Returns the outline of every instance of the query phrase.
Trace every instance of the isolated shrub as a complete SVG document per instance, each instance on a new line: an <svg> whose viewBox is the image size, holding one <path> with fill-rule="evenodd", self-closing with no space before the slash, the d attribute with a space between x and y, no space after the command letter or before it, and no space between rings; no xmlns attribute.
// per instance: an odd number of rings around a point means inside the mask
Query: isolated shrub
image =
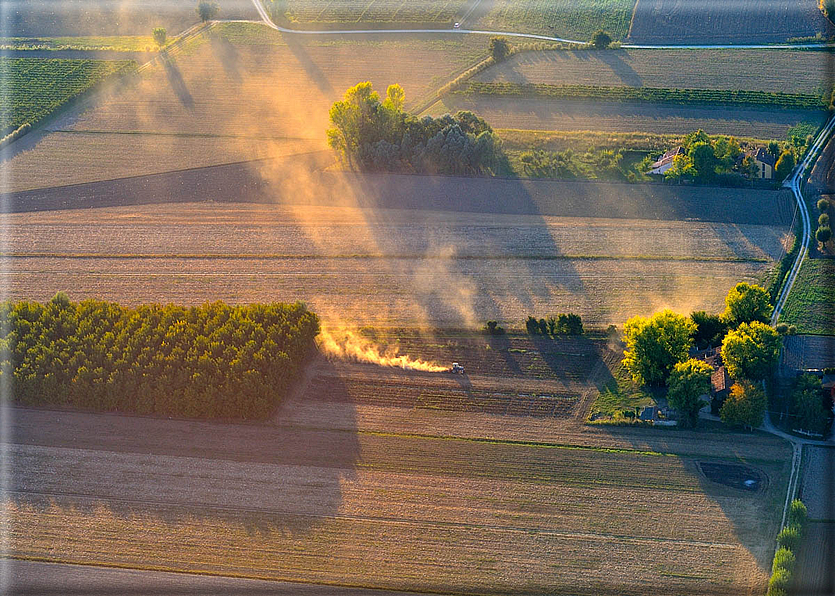
<svg viewBox="0 0 835 596"><path fill-rule="evenodd" d="M820 227L829 227L830 225L830 218L828 214L827 213L824 213L820 214L818 219L818 223Z"/></svg>
<svg viewBox="0 0 835 596"><path fill-rule="evenodd" d="M498 325L497 321L487 321L485 326L485 330L491 335L501 335L505 334L505 329Z"/></svg>
<svg viewBox="0 0 835 596"><path fill-rule="evenodd" d="M788 331L788 335L796 335L797 333L797 329L796 325L789 325Z"/></svg>
<svg viewBox="0 0 835 596"><path fill-rule="evenodd" d="M794 553L790 550L784 547L781 547L776 550L773 560L772 569L772 574L776 573L778 570L783 569L791 573L793 572L796 560Z"/></svg>
<svg viewBox="0 0 835 596"><path fill-rule="evenodd" d="M595 32L592 36L590 42L593 47L597 49L603 49L608 48L611 44L613 40L609 33L601 29Z"/></svg>
<svg viewBox="0 0 835 596"><path fill-rule="evenodd" d="M548 335L548 325L546 319L542 318L538 320L539 333L543 335Z"/></svg>
<svg viewBox="0 0 835 596"><path fill-rule="evenodd" d="M572 313L559 313L555 319L554 334L575 335L582 335L584 330L580 315Z"/></svg>
<svg viewBox="0 0 835 596"><path fill-rule="evenodd" d="M775 166L775 176L778 181L782 181L789 175L796 165L796 160L793 152L789 150L784 150L778 159Z"/></svg>
<svg viewBox="0 0 835 596"><path fill-rule="evenodd" d="M787 526L778 533L777 540L778 546L793 551L797 549L800 539L800 532L798 527L794 526Z"/></svg>
<svg viewBox="0 0 835 596"><path fill-rule="evenodd" d="M210 1L200 1L196 7L196 11L201 21L206 22L215 18L219 12L220 7L216 2Z"/></svg>
<svg viewBox="0 0 835 596"><path fill-rule="evenodd" d="M777 332L781 335L786 335L788 332L789 326L785 323L778 323L775 328Z"/></svg>
<svg viewBox="0 0 835 596"><path fill-rule="evenodd" d="M822 244L826 244L832 237L832 232L830 227L827 226L823 227L819 227L816 232L815 236L816 240Z"/></svg>
<svg viewBox="0 0 835 596"><path fill-rule="evenodd" d="M507 39L503 37L492 37L489 43L489 52L494 61L498 63L506 59L510 55L511 51L510 45Z"/></svg>
<svg viewBox="0 0 835 596"><path fill-rule="evenodd" d="M528 316L525 324L527 333L531 335L535 335L539 333L539 324L536 318L532 316Z"/></svg>
<svg viewBox="0 0 835 596"><path fill-rule="evenodd" d="M153 28L153 38L158 47L162 48L161 47L165 45L167 37L166 29L161 27Z"/></svg>
<svg viewBox="0 0 835 596"><path fill-rule="evenodd" d="M797 527L801 532L805 527L808 517L808 511L806 505L799 499L794 499L791 503L788 515L788 525Z"/></svg>
<svg viewBox="0 0 835 596"><path fill-rule="evenodd" d="M817 201L817 208L819 212L823 213L828 211L830 206L830 204L829 200L825 198L822 198Z"/></svg>

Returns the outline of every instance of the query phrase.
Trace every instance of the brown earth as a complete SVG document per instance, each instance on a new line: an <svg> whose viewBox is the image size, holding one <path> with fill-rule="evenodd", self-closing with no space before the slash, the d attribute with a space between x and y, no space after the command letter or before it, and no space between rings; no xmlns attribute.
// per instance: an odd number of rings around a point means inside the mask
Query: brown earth
<svg viewBox="0 0 835 596"><path fill-rule="evenodd" d="M764 43L783 42L793 37L809 37L821 34L828 38L835 33L835 29L818 8L818 0L735 0L727 2L694 2L690 0L638 0L627 40L633 43L660 44L703 44Z"/></svg>

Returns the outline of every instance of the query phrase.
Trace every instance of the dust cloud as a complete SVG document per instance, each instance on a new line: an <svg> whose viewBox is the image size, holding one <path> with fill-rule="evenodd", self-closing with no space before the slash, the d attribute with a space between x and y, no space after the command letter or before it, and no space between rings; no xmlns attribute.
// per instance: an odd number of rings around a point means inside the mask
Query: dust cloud
<svg viewBox="0 0 835 596"><path fill-rule="evenodd" d="M411 358L398 352L395 348L383 349L370 340L361 336L355 331L345 328L332 328L324 324L317 340L320 350L326 354L338 358L388 367L395 367L407 370L427 372L445 372L447 368L431 362Z"/></svg>

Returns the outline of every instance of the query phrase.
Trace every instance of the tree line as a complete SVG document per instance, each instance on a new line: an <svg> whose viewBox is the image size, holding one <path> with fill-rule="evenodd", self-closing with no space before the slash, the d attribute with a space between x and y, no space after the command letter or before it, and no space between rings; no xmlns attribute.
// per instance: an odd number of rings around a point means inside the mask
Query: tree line
<svg viewBox="0 0 835 596"><path fill-rule="evenodd" d="M327 130L328 142L349 167L369 171L381 171L444 174L475 174L492 172L500 155L500 139L483 119L468 111L459 111L454 116L449 114L436 118L429 116L419 118L402 110L406 96L399 84L390 85L382 101L370 82L362 82L347 90L342 101L335 102L330 111L331 128Z"/></svg>
<svg viewBox="0 0 835 596"><path fill-rule="evenodd" d="M152 304L131 308L114 303L94 300L71 302L64 292L44 304L26 301L0 303L0 322L4 334L0 342L0 351L4 356L0 374L11 377L14 402L23 405L56 405L103 411L202 418L253 419L268 417L287 391L319 330L318 318L301 303L232 306L219 302L191 307Z"/></svg>

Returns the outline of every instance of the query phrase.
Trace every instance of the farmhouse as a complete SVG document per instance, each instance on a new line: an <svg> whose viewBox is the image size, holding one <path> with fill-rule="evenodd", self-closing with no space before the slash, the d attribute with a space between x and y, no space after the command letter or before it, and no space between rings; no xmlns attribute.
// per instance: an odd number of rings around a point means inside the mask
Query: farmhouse
<svg viewBox="0 0 835 596"><path fill-rule="evenodd" d="M730 393L730 389L733 382L724 365L720 365L711 375L711 398L710 402L712 415L718 415L722 405Z"/></svg>
<svg viewBox="0 0 835 596"><path fill-rule="evenodd" d="M673 162L676 156L685 154L683 147L679 146L674 149L667 151L664 155L651 165L651 170L647 173L650 175L663 175L673 166Z"/></svg>
<svg viewBox="0 0 835 596"><path fill-rule="evenodd" d="M776 158L765 150L765 149L761 147L759 148L750 150L744 153L744 157L750 157L754 162L757 167L758 172L757 177L761 179L773 179L774 175L774 170L776 163Z"/></svg>

